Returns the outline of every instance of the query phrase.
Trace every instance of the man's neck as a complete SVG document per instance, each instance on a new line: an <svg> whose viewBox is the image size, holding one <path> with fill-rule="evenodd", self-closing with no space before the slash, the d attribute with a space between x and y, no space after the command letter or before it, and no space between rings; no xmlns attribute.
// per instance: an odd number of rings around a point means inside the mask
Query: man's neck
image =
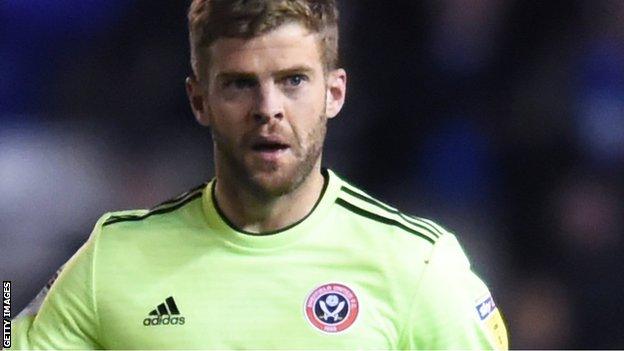
<svg viewBox="0 0 624 351"><path fill-rule="evenodd" d="M242 186L231 182L231 177L217 177L215 195L219 208L227 218L231 222L238 228L244 231L259 234L279 230L297 222L307 216L312 210L321 195L324 183L324 178L320 171L320 167L316 167L298 188L287 194L273 198L259 198Z"/></svg>

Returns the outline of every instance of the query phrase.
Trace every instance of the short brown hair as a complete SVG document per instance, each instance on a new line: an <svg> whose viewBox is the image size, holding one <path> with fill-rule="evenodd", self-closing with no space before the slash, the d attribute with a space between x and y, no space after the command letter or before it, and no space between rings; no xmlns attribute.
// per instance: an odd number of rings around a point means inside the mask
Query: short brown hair
<svg viewBox="0 0 624 351"><path fill-rule="evenodd" d="M189 36L191 51L191 66L196 77L200 80L200 74L208 66L209 56L200 54L201 49L206 49L218 39L224 37L251 38L273 30L283 24L291 22L300 23L311 32L320 34L321 58L325 69L330 70L338 67L338 11L335 0L193 0L190 6L188 14Z"/></svg>

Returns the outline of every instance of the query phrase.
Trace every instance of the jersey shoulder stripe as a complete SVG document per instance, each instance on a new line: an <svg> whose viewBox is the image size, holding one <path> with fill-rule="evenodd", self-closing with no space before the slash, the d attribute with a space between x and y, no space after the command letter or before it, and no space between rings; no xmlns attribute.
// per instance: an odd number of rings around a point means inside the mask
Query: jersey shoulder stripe
<svg viewBox="0 0 624 351"><path fill-rule="evenodd" d="M350 196L344 192L341 192L335 203L351 212L366 218L402 229L407 232L415 235L433 244L435 243L438 237L430 232L418 229L401 219L400 217L377 211L366 205L361 201L357 201L357 199Z"/></svg>
<svg viewBox="0 0 624 351"><path fill-rule="evenodd" d="M152 210L154 209L161 208L161 207L181 201L190 195L198 191L202 191L206 187L206 183L197 186L169 200L167 200L153 207Z"/></svg>
<svg viewBox="0 0 624 351"><path fill-rule="evenodd" d="M436 238L421 232L414 230L398 220L386 217L373 212L362 208L339 196L336 200L337 204L354 213L359 215L373 220L382 223L394 226L400 228L425 240L434 245Z"/></svg>
<svg viewBox="0 0 624 351"><path fill-rule="evenodd" d="M107 226L116 223L130 221L138 221L143 220L154 215L162 214L174 211L182 207L188 203L196 199L201 197L206 186L205 183L170 200L165 201L149 210L139 214L124 214L116 215L114 214L105 221L102 226Z"/></svg>
<svg viewBox="0 0 624 351"><path fill-rule="evenodd" d="M430 237L434 240L448 232L446 230L432 221L421 218L408 215L376 199L351 185L345 183L341 189L341 195L344 199L361 208L377 214L394 220L423 235Z"/></svg>
<svg viewBox="0 0 624 351"><path fill-rule="evenodd" d="M432 221L425 219L408 215L374 198L360 190L347 184L341 187L341 191L360 200L372 205L374 210L379 211L381 215L389 215L394 218L398 217L399 220L417 228L416 230L422 230L437 238L444 234L447 231Z"/></svg>

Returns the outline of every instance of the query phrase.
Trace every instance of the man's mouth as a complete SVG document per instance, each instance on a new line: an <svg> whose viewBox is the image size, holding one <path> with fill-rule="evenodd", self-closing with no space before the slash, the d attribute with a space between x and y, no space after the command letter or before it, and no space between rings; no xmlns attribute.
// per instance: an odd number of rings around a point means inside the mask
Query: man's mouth
<svg viewBox="0 0 624 351"><path fill-rule="evenodd" d="M290 149L290 145L284 141L279 138L261 137L256 140L252 143L251 148L255 154L265 161L268 162L273 162L278 160L282 156Z"/></svg>
<svg viewBox="0 0 624 351"><path fill-rule="evenodd" d="M254 151L265 152L276 152L281 150L285 150L289 148L290 147L286 144L281 143L277 142L261 142L253 144L252 148Z"/></svg>

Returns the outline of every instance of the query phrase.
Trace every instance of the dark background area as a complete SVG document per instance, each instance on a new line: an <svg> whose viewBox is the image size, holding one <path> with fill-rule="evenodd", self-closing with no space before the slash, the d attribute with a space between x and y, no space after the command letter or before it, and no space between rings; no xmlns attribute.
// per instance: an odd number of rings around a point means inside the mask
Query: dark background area
<svg viewBox="0 0 624 351"><path fill-rule="evenodd" d="M527 1L523 0L453 0L385 1L341 1L341 59L349 75L347 102L339 118L330 121L324 164L377 197L415 215L432 218L456 233L471 259L475 271L488 283L508 324L512 348L624 348L624 276L621 272L624 224L624 0ZM195 123L186 99L183 80L190 72L185 16L187 1L106 0L1 0L0 9L0 276L13 282L13 308L16 314L87 238L95 221L105 211L150 207L213 177L210 132Z"/></svg>

